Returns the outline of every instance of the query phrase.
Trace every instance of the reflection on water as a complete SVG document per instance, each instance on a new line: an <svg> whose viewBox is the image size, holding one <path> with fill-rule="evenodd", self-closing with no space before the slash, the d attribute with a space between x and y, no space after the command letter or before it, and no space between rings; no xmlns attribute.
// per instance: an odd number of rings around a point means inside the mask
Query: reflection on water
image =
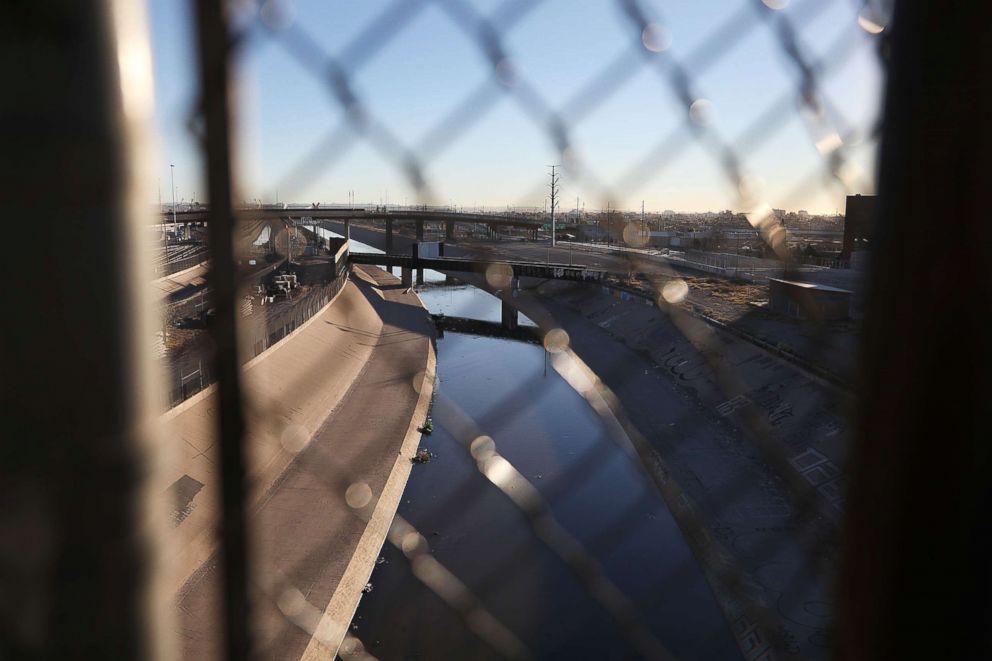
<svg viewBox="0 0 992 661"><path fill-rule="evenodd" d="M495 449L541 494L552 517L594 562L597 585L614 585L633 608L647 632L679 658L740 658L737 648L709 588L671 515L635 460L619 446L589 404L550 367L543 347L500 339L447 332L438 342L438 393L433 413L434 433L421 444L434 454L431 462L415 466L397 513L425 535L432 556L468 588L474 600L465 613L454 609L416 577L403 553L387 543L371 579L373 591L364 597L353 622L353 633L380 659L500 658L478 633L483 609L516 636L536 658L634 658L638 652L602 604L602 595L578 578L574 568L534 528L512 499L482 475L469 450L473 438L455 437L466 419L495 442ZM443 273L427 270L417 292L431 313L499 322L500 300L470 285L450 282ZM351 240L351 250L382 253L376 248ZM534 323L521 315L521 324Z"/></svg>
<svg viewBox="0 0 992 661"><path fill-rule="evenodd" d="M459 284L452 284L450 278L443 273L430 269L424 269L423 274L424 285L418 285L417 291L425 306L431 313L475 319L484 321L499 322L501 318L500 300L486 292L469 285ZM351 251L384 254L384 251L351 238L348 245ZM332 237L343 238L340 234L321 228L316 228L317 233L324 238ZM525 326L537 326L534 322L520 313L519 324Z"/></svg>
<svg viewBox="0 0 992 661"><path fill-rule="evenodd" d="M438 343L438 394L433 416L435 432L421 444L435 454L430 463L415 466L398 512L425 536L434 558L464 583L478 601L474 617L455 611L415 577L405 556L387 543L372 579L373 591L364 597L354 620L356 636L380 659L499 658L474 631L482 607L517 636L536 658L636 658L637 652L600 602L602 595L590 590L510 499L481 474L468 449L473 438L459 438L466 418L474 422L477 432L493 437L496 449L548 502L551 516L595 561L598 585L611 584L620 590L651 634L679 658L739 658L739 654L711 592L671 515L634 459L618 446L589 404L549 367L543 348L513 341L448 333ZM428 288L420 294L432 311L459 316L498 315L498 302L475 289L460 287L449 289Z"/></svg>
<svg viewBox="0 0 992 661"><path fill-rule="evenodd" d="M385 254L383 250L374 247L350 238L349 243L349 250L357 252L363 252L379 254ZM341 234L334 232L322 227L314 227L313 229L321 238L345 238Z"/></svg>
<svg viewBox="0 0 992 661"><path fill-rule="evenodd" d="M424 304L431 313L494 322L501 321L501 302L494 296L471 285L452 284L445 286L432 286L418 287L417 292ZM525 326L537 326L534 322L524 315L519 314L519 324ZM432 281L444 283L445 275L434 271L425 271L425 282L433 282L427 279L427 274L436 273L440 278Z"/></svg>

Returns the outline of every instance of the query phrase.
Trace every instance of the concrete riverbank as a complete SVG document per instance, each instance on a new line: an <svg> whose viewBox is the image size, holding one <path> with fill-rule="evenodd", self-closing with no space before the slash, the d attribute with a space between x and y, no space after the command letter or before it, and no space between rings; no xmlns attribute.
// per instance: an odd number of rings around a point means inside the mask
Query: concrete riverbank
<svg viewBox="0 0 992 661"><path fill-rule="evenodd" d="M601 287L550 282L524 282L512 304L546 330L560 326L570 335L569 347L583 360L605 391L604 400L631 436L645 438L650 470L657 472L659 482L674 486L665 498L709 576L740 647L750 659L770 651L771 635L779 638L783 654L822 659L828 655L832 608L833 550L844 509L847 396L756 345L715 328L682 310L663 310L639 297L622 300ZM467 282L490 290L484 278L470 274L452 274ZM352 229L352 235L375 246L378 233Z"/></svg>
<svg viewBox="0 0 992 661"><path fill-rule="evenodd" d="M344 635L399 502L420 437L419 428L430 406L436 364L429 318L416 295L399 286L399 280L376 268L358 269L336 299L291 336L247 364L244 372L249 430L245 443L249 458L249 527L252 538L253 624L257 649L265 658L332 658ZM176 446L168 471L176 532L171 558L184 655L189 658L220 657L220 574L215 557L219 478L213 429L216 411L215 393L212 387L165 414L166 435Z"/></svg>
<svg viewBox="0 0 992 661"><path fill-rule="evenodd" d="M767 648L770 634L778 635L785 651L803 658L824 658L828 653L828 634L831 624L832 550L843 509L846 430L843 407L837 394L811 380L805 373L750 344L713 329L687 314L677 320L640 300L617 301L599 288L548 283L517 297L523 311L536 320L544 316L569 332L569 347L583 359L607 393L604 399L631 435L643 437L651 449L652 462L676 497L668 503L708 574L746 658L756 658ZM796 486L812 499L805 510L796 493Z"/></svg>

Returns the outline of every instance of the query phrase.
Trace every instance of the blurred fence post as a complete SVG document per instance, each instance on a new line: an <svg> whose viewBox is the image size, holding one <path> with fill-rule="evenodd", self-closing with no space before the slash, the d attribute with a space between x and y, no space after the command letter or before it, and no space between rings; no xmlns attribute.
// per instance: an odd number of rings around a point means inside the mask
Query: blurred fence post
<svg viewBox="0 0 992 661"><path fill-rule="evenodd" d="M141 151L151 110L151 58L142 5L105 0L94 2L5 3L0 29L0 191L8 249L0 263L6 291L2 380L3 439L0 457L0 658L161 658L169 613L154 597L155 551L164 541L148 537L153 468L147 460L155 416L152 347L154 334L146 288L151 273L141 241L143 223L152 224L152 198L142 186L148 168Z"/></svg>
<svg viewBox="0 0 992 661"><path fill-rule="evenodd" d="M196 16L200 82L200 110L203 122L203 154L207 169L209 200L208 232L212 262L209 279L216 314L211 330L215 351L214 362L217 380L218 428L222 483L221 496L222 513L220 554L223 570L223 613L227 659L248 659L251 654L249 619L248 573L248 552L246 540L245 500L247 492L244 448L245 423L240 378L240 360L237 323L237 268L233 240L234 221L229 92L229 56L232 43L223 0L195 0L192 4Z"/></svg>
<svg viewBox="0 0 992 661"><path fill-rule="evenodd" d="M890 28L891 54L880 158L878 220L872 243L872 270L866 305L860 409L853 447L845 554L837 604L837 658L893 659L916 658L988 658L992 650L989 631L992 543L992 434L987 416L992 395L992 339L987 317L992 306L992 227L989 223L989 183L992 179L992 87L988 81L992 65L992 11L988 2L898 1Z"/></svg>

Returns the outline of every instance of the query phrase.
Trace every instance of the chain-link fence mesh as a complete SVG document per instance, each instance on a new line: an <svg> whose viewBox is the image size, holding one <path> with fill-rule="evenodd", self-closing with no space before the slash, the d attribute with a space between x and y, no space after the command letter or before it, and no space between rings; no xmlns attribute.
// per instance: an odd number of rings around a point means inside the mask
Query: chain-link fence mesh
<svg viewBox="0 0 992 661"><path fill-rule="evenodd" d="M671 173L691 149L699 148L721 175L734 203L768 247L771 259L689 250L665 260L646 248L639 219L620 221L623 249L567 243L568 257L613 272L611 289L527 280L518 294L496 277L460 276L523 312L539 327L552 369L589 404L606 432L603 440L634 460L648 496L670 512L714 594L739 652L752 659L827 656L830 648L830 596L844 493L844 442L850 371L838 376L832 324L811 308L798 338L777 336L771 322L719 316L734 294L721 291L721 278L730 289L799 273L781 220L758 190L750 156L779 138L787 121L799 116L820 161L775 207L792 208L819 186L850 194L871 190L871 175L859 169L851 153L873 143L879 127L855 125L825 87L855 54L880 45L884 14L876 5L835 1L733 3L688 53L676 54L660 7L632 0L614 3L628 33L616 56L585 76L566 99L548 97L509 47L516 34L535 17L543 2L507 0L486 13L472 3L455 0L395 0L346 43L326 43L321 26L304 21L289 1L234 4L229 33L208 34L234 62L258 46L282 49L335 103L341 119L291 164L277 187L301 190L343 164L350 149L363 142L404 178L421 206L442 202L431 166L483 121L490 105L507 98L558 154L569 183L610 208ZM505 440L491 435L492 420L476 420L446 393L442 374L433 416L455 442L444 451L462 451L490 488L504 494L527 523L527 534L569 572L568 581L613 624L626 654L649 658L678 657L652 617L652 601L621 586L602 561L630 539L623 508L605 515L599 537L582 540L559 520L558 504L596 479L610 450L594 445L549 486L527 476L500 451ZM359 91L357 77L426 10L437 11L482 54L487 66L482 82L448 92L455 100L414 143L402 126L389 125ZM498 578L467 581L431 551L429 534L401 516L393 521L387 537L416 579L447 605L481 646L465 648L483 656L554 656L554 651L514 632L493 592L523 569L511 563L489 568ZM602 173L578 136L625 83L645 72L676 103L656 111L680 117L671 132L642 136L643 152L631 154L619 172ZM786 90L755 90L756 118L732 138L721 131L703 89L707 72L735 56L741 43L757 33L773 41L794 85ZM257 610L271 615L257 637L263 653L281 656L288 637L272 622L281 620L334 648L348 625L305 585L296 584L297 567L279 565L248 572ZM368 521L381 493L355 467L337 462L333 453L309 451L304 462L283 443L281 453L310 475L312 485L360 521ZM645 364L660 368L694 404L671 419L627 406ZM499 264L515 258L564 262L566 248L541 244L533 251L500 242L468 239L458 248L468 257ZM591 321L628 349L620 360L597 357L592 340L581 341L562 330ZM810 46L799 31L823 12L841 10L849 22L829 41ZM204 70L204 95L189 123L195 136L209 140L200 113L225 87ZM272 437L285 438L278 410L256 402L246 408L250 424L269 425ZM377 651L359 627L347 632L341 658L368 658ZM540 402L515 400L513 393L491 403L492 410L535 410ZM692 453L711 453L722 475L707 480ZM653 590L676 600L686 578L676 573ZM370 218L356 212L349 221L374 241L379 233ZM445 492L452 501L434 506L453 510L482 495ZM624 329L623 323L648 320L652 330ZM397 337L410 330L387 320L385 328ZM373 353L391 341L385 336L370 339ZM518 199L540 198L543 182ZM325 291L306 316L311 317L328 299ZM394 286L379 279L363 291ZM228 177L210 166L209 177ZM745 310L748 300L730 301ZM249 531L256 519L249 506Z"/></svg>

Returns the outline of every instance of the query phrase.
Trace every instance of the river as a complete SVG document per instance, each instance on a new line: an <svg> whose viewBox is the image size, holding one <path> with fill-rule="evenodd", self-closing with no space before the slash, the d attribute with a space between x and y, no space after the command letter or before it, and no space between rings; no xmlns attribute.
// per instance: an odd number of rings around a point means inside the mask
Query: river
<svg viewBox="0 0 992 661"><path fill-rule="evenodd" d="M551 361L543 346L448 332L438 342L438 386L433 414L434 431L421 445L433 455L429 462L415 465L397 514L426 539L425 560L405 552L388 542L353 621L352 632L378 659L498 659L515 650L543 659L634 658L662 647L680 658L741 658L710 588L665 505L635 459L618 444L591 405L558 374L565 356ZM444 286L444 274L428 272L418 294L431 312L498 322L500 302L489 294L466 285ZM498 463L484 463L494 446Z"/></svg>

